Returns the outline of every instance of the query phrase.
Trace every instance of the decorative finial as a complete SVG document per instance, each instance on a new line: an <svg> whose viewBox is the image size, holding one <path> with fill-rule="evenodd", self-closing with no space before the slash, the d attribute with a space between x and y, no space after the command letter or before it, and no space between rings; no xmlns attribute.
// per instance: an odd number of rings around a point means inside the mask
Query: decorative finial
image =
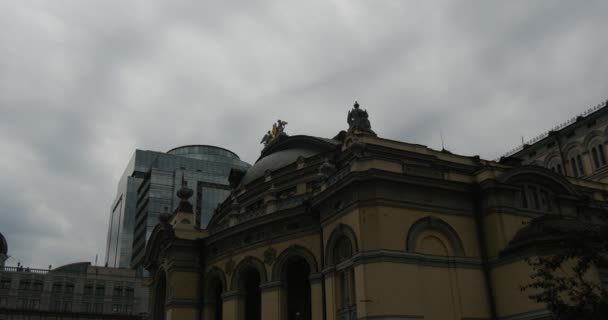
<svg viewBox="0 0 608 320"><path fill-rule="evenodd" d="M182 172L182 181L181 188L177 191L176 195L181 199L180 203L177 209L176 210L180 212L188 212L192 213L193 211L192 204L190 204L189 199L193 194L193 190L189 188L188 189L187 183L184 178L184 174Z"/></svg>
<svg viewBox="0 0 608 320"><path fill-rule="evenodd" d="M177 192L177 196L183 201L188 201L188 200L193 194L193 190L189 188L188 189L187 182L184 178L184 176L182 173L182 178L181 187Z"/></svg>
<svg viewBox="0 0 608 320"><path fill-rule="evenodd" d="M376 135L374 131L372 131L370 121L369 123L368 115L367 111L359 108L359 102L355 101L353 108L348 114L347 119L347 123L349 124L349 128L348 133L366 133Z"/></svg>

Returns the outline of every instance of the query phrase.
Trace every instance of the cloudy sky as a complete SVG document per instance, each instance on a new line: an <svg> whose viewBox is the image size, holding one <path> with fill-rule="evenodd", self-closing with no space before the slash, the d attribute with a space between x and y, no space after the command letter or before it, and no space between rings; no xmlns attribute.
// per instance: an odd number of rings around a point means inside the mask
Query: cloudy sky
<svg viewBox="0 0 608 320"><path fill-rule="evenodd" d="M261 148L259 140L277 118L288 121L287 133L331 137L346 126L346 114L356 99L368 110L373 129L382 137L441 148L440 131L448 149L456 153L494 158L517 144L602 101L608 97L608 1L358 1L354 0L286 1L108 1L34 1L0 0L0 231L9 240L10 264L43 267L78 261L94 261L96 252L103 262L109 211L119 177L135 148L163 151L185 144L213 144L236 151L245 161L254 162Z"/></svg>

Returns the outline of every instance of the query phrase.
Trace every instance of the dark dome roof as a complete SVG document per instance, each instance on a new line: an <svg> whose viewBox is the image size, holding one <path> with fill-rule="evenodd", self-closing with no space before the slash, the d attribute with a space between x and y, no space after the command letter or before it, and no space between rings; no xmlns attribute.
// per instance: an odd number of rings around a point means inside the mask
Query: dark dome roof
<svg viewBox="0 0 608 320"><path fill-rule="evenodd" d="M591 239L606 232L607 227L588 223L574 217L551 215L546 215L532 219L524 228L518 231L500 255L503 255L534 247L537 248L559 248L563 242L570 243L582 235L588 235L590 240Z"/></svg>
<svg viewBox="0 0 608 320"><path fill-rule="evenodd" d="M50 271L53 272L60 272L81 273L86 273L88 268L91 264L90 262L79 262L75 263L72 263L61 266Z"/></svg>
<svg viewBox="0 0 608 320"><path fill-rule="evenodd" d="M4 236L0 232L0 253L7 255L8 249L7 241L6 240Z"/></svg>
<svg viewBox="0 0 608 320"><path fill-rule="evenodd" d="M245 185L261 177L263 177L266 171L274 171L295 162L300 157L308 158L323 152L334 150L340 142L334 140L300 135L298 136L284 137L263 150L261 157L256 162L253 166L249 168L241 181L241 185Z"/></svg>

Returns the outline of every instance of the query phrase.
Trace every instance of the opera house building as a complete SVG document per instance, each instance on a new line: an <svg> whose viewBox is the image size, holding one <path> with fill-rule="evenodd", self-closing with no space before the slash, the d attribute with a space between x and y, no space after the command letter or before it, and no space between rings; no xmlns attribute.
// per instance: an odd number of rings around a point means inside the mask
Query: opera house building
<svg viewBox="0 0 608 320"><path fill-rule="evenodd" d="M257 162L246 170L233 169L230 174L231 195L219 205L205 230L196 226L189 200L193 193L186 183L176 192L181 201L178 207L162 214L145 250L144 266L150 273L151 319L193 320L222 319L237 320L322 319L326 320L481 319L545 319L550 315L546 307L531 300L520 287L530 281L531 268L525 259L559 249L559 241L543 233L543 224L560 225L570 217L601 212L608 193L608 186L597 179L569 175L511 157L502 161L492 161L379 137L372 129L367 113L357 105L349 112L348 121L334 138L299 135L289 136L284 131L285 122L280 121L264 139L265 146ZM595 128L606 127L605 109L593 113ZM594 269L593 281L606 281L606 271Z"/></svg>

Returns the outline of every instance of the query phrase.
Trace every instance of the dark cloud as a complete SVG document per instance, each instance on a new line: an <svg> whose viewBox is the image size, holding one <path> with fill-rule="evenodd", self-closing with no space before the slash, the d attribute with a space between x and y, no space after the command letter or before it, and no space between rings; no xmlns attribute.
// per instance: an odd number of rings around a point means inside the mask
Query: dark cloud
<svg viewBox="0 0 608 320"><path fill-rule="evenodd" d="M229 148L251 163L259 156L260 138L277 118L289 121L288 133L331 137L346 127L345 114L356 98L368 109L373 127L383 137L441 148L440 133L450 151L493 159L517 144L522 137L529 138L605 99L608 80L608 38L603 34L608 28L608 4L602 1L570 2L458 2L350 1L337 0L300 2L276 1L219 2L183 1L136 2L106 1L0 2L0 148L3 152L0 161L0 230L10 242L11 262L41 267L95 258L95 254L104 255L109 209L119 177L135 148L164 151L183 144L212 144Z"/></svg>

